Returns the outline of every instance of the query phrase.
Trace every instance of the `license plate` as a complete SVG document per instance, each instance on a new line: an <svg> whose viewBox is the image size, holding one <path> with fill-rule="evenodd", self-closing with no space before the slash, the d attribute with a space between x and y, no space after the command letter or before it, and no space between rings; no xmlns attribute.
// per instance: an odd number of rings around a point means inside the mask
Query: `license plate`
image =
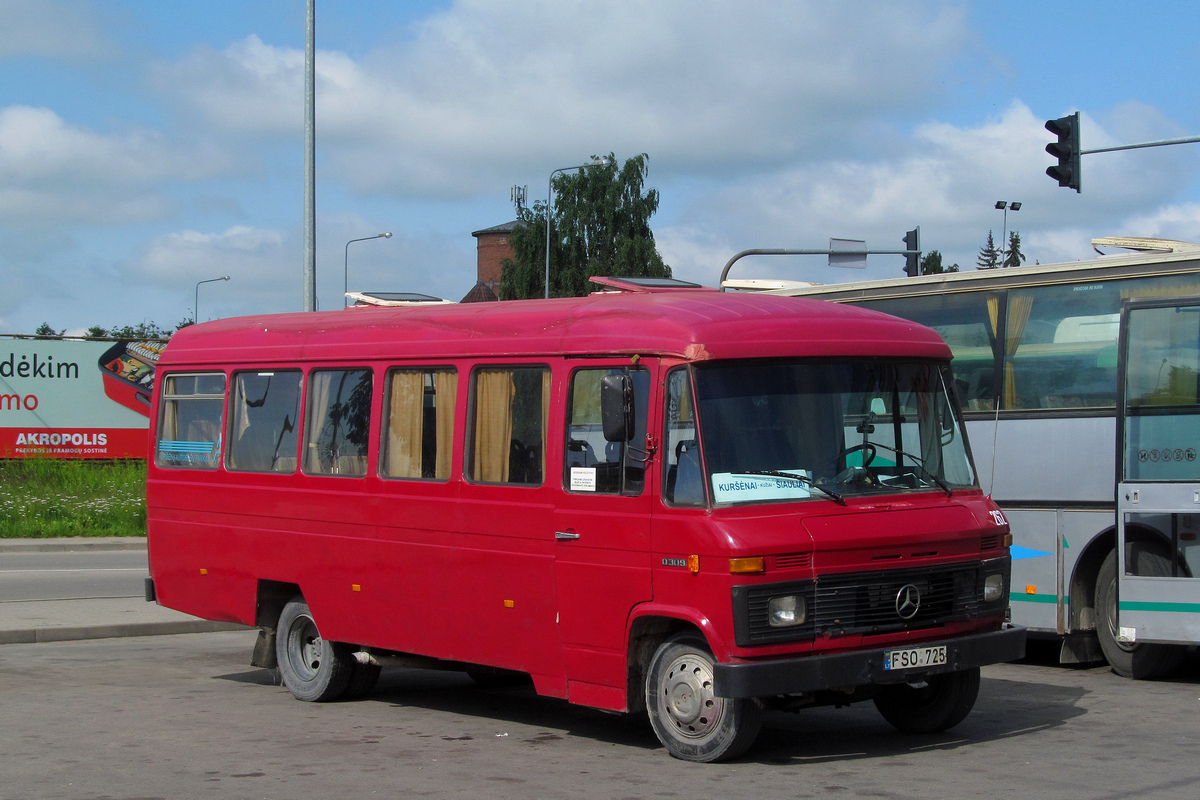
<svg viewBox="0 0 1200 800"><path fill-rule="evenodd" d="M933 646L929 647L884 651L884 670L894 670L947 664L947 646Z"/></svg>

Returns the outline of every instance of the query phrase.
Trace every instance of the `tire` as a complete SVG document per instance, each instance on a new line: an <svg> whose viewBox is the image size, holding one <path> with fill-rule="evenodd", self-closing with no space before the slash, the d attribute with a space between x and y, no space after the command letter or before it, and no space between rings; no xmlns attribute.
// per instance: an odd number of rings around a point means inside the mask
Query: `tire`
<svg viewBox="0 0 1200 800"><path fill-rule="evenodd" d="M1108 554L1098 574L1094 600L1097 618L1097 634L1103 654L1114 672L1124 677L1135 679L1149 679L1163 677L1177 670L1187 657L1185 646L1151 643L1126 644L1117 640L1117 554L1115 550ZM1138 571L1141 575L1166 577L1171 574L1169 558L1136 542L1128 546L1128 557L1137 559Z"/></svg>
<svg viewBox="0 0 1200 800"><path fill-rule="evenodd" d="M351 676L346 689L340 699L345 700L355 700L369 695L373 690L381 673L381 665L369 662L365 663L355 659Z"/></svg>
<svg viewBox="0 0 1200 800"><path fill-rule="evenodd" d="M905 684L885 687L873 701L885 720L902 732L922 734L942 732L960 723L969 713L975 704L980 684L980 669L975 668L961 671L932 676L920 686Z"/></svg>
<svg viewBox="0 0 1200 800"><path fill-rule="evenodd" d="M647 713L655 734L673 757L694 762L712 762L731 759L741 755L753 744L761 727L762 706L756 699L724 698L713 695L713 675L714 659L704 639L697 634L678 634L660 645L650 663L645 680Z"/></svg>
<svg viewBox="0 0 1200 800"><path fill-rule="evenodd" d="M335 700L344 695L350 683L357 662L348 646L326 640L321 637L308 605L300 596L287 603L279 618L276 640L276 655L283 682L296 699L312 702L325 702Z"/></svg>

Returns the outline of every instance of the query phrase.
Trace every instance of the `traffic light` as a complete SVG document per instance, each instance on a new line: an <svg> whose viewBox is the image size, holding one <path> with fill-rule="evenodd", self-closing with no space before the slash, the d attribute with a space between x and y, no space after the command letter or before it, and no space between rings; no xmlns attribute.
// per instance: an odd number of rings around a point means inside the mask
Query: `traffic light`
<svg viewBox="0 0 1200 800"><path fill-rule="evenodd" d="M1057 135L1058 140L1047 145L1046 152L1058 158L1058 165L1047 168L1046 173L1058 181L1059 186L1072 188L1080 193L1081 171L1081 155L1079 121L1079 113L1075 112L1069 116L1047 121L1044 128Z"/></svg>
<svg viewBox="0 0 1200 800"><path fill-rule="evenodd" d="M904 270L909 277L919 276L920 272L919 261L920 257L919 226L905 233L903 240L906 250L915 252L910 252L905 255L906 263Z"/></svg>

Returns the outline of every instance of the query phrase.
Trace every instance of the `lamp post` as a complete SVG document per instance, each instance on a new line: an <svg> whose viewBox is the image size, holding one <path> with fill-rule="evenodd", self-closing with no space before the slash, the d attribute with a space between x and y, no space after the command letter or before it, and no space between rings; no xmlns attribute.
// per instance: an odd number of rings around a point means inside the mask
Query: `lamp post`
<svg viewBox="0 0 1200 800"><path fill-rule="evenodd" d="M345 308L347 304L346 299L346 294L348 291L348 248L350 243L381 238L392 238L392 232L384 232L377 235L353 239L348 241L345 246L344 261L344 284L343 303Z"/></svg>
<svg viewBox="0 0 1200 800"><path fill-rule="evenodd" d="M546 243L545 266L545 298L550 299L550 265L551 215L553 192L553 179L556 174L568 171L584 169L593 166L609 166L613 160L605 156L594 158L590 163L576 166L557 169L550 174L548 186L548 198L546 208Z"/></svg>
<svg viewBox="0 0 1200 800"><path fill-rule="evenodd" d="M1020 210L1022 203L1018 201L1011 202L1003 201L996 201L995 208L1004 212L1001 247L1001 253L1006 255L1007 239L1007 232L1006 228L1007 218L1007 211L1011 209L1015 212ZM1001 265L1003 267L1003 258Z"/></svg>
<svg viewBox="0 0 1200 800"><path fill-rule="evenodd" d="M200 284L219 281L227 281L231 278L227 274L227 276L204 280L197 282L195 289L194 308L193 306L194 316L193 322L199 323L198 304L198 292Z"/></svg>

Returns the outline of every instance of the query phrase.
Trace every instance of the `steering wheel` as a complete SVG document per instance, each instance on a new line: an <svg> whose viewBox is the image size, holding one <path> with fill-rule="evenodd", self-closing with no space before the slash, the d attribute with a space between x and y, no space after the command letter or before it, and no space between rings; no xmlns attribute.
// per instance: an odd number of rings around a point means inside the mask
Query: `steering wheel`
<svg viewBox="0 0 1200 800"><path fill-rule="evenodd" d="M871 464L875 458L878 451L875 445L870 443L863 443L846 448L839 453L835 460L840 460L853 453L858 452L863 452L863 462L861 466L865 468Z"/></svg>

